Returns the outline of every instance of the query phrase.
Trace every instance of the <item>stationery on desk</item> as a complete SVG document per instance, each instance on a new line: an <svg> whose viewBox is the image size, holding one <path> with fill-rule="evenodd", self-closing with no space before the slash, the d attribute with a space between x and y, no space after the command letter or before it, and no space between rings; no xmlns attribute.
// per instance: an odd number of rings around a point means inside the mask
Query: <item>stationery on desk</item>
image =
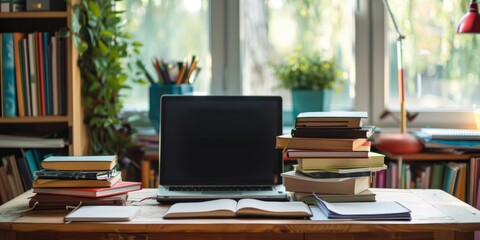
<svg viewBox="0 0 480 240"><path fill-rule="evenodd" d="M86 221L92 222L93 221L129 221L135 217L141 210L141 207L137 206L83 206L66 215L64 219L66 222L77 221L85 222Z"/></svg>
<svg viewBox="0 0 480 240"><path fill-rule="evenodd" d="M313 194L315 202L321 211L323 213L330 219L353 220L407 220L411 220L411 211L401 204L395 201L382 201L370 202L330 203L320 198L315 194Z"/></svg>

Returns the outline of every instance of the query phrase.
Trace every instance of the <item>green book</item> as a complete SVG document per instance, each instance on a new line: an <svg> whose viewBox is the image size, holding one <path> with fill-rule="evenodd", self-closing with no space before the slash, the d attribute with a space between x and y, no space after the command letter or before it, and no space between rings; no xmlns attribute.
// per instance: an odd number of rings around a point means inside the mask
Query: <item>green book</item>
<svg viewBox="0 0 480 240"><path fill-rule="evenodd" d="M433 189L442 189L444 167L444 165L440 163L435 163L433 165L430 183L430 188Z"/></svg>

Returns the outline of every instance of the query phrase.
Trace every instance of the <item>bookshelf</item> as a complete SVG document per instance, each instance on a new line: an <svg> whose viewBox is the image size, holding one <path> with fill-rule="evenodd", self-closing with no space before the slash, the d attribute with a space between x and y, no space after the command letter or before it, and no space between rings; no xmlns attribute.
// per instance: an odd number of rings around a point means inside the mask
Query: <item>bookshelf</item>
<svg viewBox="0 0 480 240"><path fill-rule="evenodd" d="M86 127L83 121L83 109L81 95L81 83L80 72L76 65L78 54L71 37L64 40L64 45L59 46L57 52L59 57L61 53L63 58L58 57L57 62L58 75L58 82L63 81L56 92L64 98L57 98L57 104L63 105L63 110L59 112L42 115L41 113L34 116L31 112L19 117L19 115L6 117L3 111L0 112L0 133L7 135L20 135L45 137L55 133L61 133L59 138L67 139L67 143L65 147L61 149L55 149L51 152L60 152L64 154L79 156L87 153L88 147L86 132ZM66 2L66 11L20 12L4 12L0 13L0 33L18 32L25 33L28 41L28 34L36 32L44 33L45 32L52 33L57 32L62 28L70 26L72 21L71 8ZM25 62L30 66L30 42L27 42L26 58ZM0 149L0 157L4 157L5 152L11 151L8 149ZM16 153L20 153L20 150L25 148L20 144ZM0 94L0 103L3 104L4 96ZM4 83L2 78L0 89L4 88ZM27 83L26 77L22 76L22 80ZM48 50L53 49L52 45L48 45ZM26 75L29 70L24 70ZM50 97L46 92L45 97ZM55 41L58 45L60 40ZM49 44L53 43L53 38ZM24 89L24 93L29 91ZM73 3L80 1L74 0ZM48 58L51 64L51 58ZM36 92L40 91L40 87ZM39 68L37 65L37 72Z"/></svg>
<svg viewBox="0 0 480 240"><path fill-rule="evenodd" d="M479 183L479 167L480 155L476 154L442 153L419 152L421 153L397 155L385 153L388 167L384 174L377 174L374 184L375 187L400 188L419 188L423 189L430 188L437 188L443 189L450 180L445 175L445 170L447 165L458 166L460 170L454 178L457 181L451 183L456 189L451 194L473 206L477 206L480 199L477 198ZM435 165L443 166L442 174L440 176L433 173ZM460 171L464 171L465 176L460 180ZM459 190L464 193L458 193Z"/></svg>

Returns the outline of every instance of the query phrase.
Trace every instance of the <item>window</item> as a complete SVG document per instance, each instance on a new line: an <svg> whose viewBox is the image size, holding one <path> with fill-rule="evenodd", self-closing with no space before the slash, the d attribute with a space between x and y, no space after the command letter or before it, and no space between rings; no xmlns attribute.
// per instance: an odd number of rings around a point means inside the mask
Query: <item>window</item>
<svg viewBox="0 0 480 240"><path fill-rule="evenodd" d="M472 111L480 101L480 96L477 91L480 87L480 74L477 70L480 62L477 57L480 53L478 37L473 35L455 34L457 23L468 10L468 3L461 4L457 1L449 0L444 1L428 0L409 0L407 1L388 1L406 38L403 42L403 58L405 74L405 103L407 111L420 113L418 118L409 125L414 126L437 125L442 126L465 127L465 124L473 124L473 116ZM383 109L399 112L398 81L396 46L397 35L390 18L386 13L382 16L374 15L374 21L379 22L382 17L387 19L383 34L378 34L377 42L385 40L384 48L373 48L374 53L378 56L385 56L384 63L374 67L374 71L380 72L384 70L385 82L380 75L375 79L374 86L379 86L375 92L385 91L384 95L378 94L375 108L377 117ZM381 26L377 25L374 29L382 31ZM381 1L375 1L375 4L383 5ZM379 9L384 6L372 6Z"/></svg>
<svg viewBox="0 0 480 240"><path fill-rule="evenodd" d="M198 78L194 84L195 91L208 94L210 90L210 81L211 77L210 62L208 11L208 0L124 0L126 12L126 29L130 32L134 39L144 44L141 58L149 71L156 80L157 78L156 73L153 68L152 59L156 57L172 64L178 61L182 61L186 58L190 58L194 53L199 59L199 64L201 68ZM144 111L148 110L148 85L139 86L138 84L132 84L133 89L127 91L128 96L124 105L128 108Z"/></svg>
<svg viewBox="0 0 480 240"><path fill-rule="evenodd" d="M309 50L319 50L336 57L348 81L334 96L332 109L369 111L371 123L381 127L399 127L393 116L379 118L386 109L399 116L395 41L396 34L381 0L354 0L346 1L324 0L319 1L293 0L124 0L128 18L127 25L135 38L144 43L143 60L149 67L153 56L169 60L180 60L195 53L200 59L202 69L201 76L194 85L196 92L207 94L240 94L283 95L285 110L290 108L289 91L276 88L277 83L268 66L269 62L276 61L300 45ZM480 72L475 71L480 62L475 56L480 53L477 49L480 36L455 34L456 25L463 14L468 11L468 2L461 4L452 0L439 1L433 0L408 0L404 1L390 0L390 4L406 38L404 42L404 66L406 75L406 107L409 112L419 112L418 117L407 126L412 127L434 126L449 127L474 127L472 110L480 103ZM133 90L128 92L126 107L143 110L148 110L148 86L134 86Z"/></svg>

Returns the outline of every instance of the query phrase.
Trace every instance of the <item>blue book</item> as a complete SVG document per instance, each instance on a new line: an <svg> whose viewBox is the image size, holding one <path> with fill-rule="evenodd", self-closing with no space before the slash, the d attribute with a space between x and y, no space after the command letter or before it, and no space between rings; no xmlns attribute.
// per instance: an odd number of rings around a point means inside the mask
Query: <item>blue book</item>
<svg viewBox="0 0 480 240"><path fill-rule="evenodd" d="M454 163L450 163L445 166L443 179L442 190L443 190L448 193L453 194L454 192L455 186L459 168Z"/></svg>
<svg viewBox="0 0 480 240"><path fill-rule="evenodd" d="M44 81L45 101L46 115L48 116L53 115L53 103L52 94L53 96L52 88L52 84L51 61L51 43L50 45L51 39L51 34L48 32L42 32L43 55L44 71L43 69L44 77Z"/></svg>
<svg viewBox="0 0 480 240"><path fill-rule="evenodd" d="M3 116L8 117L13 117L18 116L17 107L16 84L15 78L14 55L14 46L13 33L2 33L2 70L3 84L2 88L3 90Z"/></svg>
<svg viewBox="0 0 480 240"><path fill-rule="evenodd" d="M39 170L39 169L35 156L33 152L35 150L25 150L24 153L24 157L28 166L30 173L30 174L33 180L35 178L34 173Z"/></svg>

